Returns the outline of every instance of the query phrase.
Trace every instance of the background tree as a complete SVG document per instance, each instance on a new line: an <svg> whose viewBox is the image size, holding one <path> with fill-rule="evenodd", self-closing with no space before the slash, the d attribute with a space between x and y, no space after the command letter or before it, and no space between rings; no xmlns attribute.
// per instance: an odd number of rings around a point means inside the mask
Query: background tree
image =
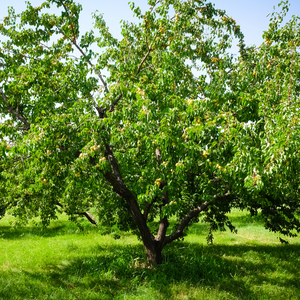
<svg viewBox="0 0 300 300"><path fill-rule="evenodd" d="M100 14L94 14L96 34L92 31L79 36L79 14L82 7L71 0L48 0L38 7L27 6L26 10L17 16L12 7L0 30L7 39L1 46L1 116L7 118L1 127L1 202L22 222L39 215L44 225L56 217L57 210L61 209L73 218L92 207L96 208L103 223L116 224L122 229L132 229L142 238L149 264L162 262L161 252L164 246L184 235L184 230L202 214L211 227L207 240L212 242L212 231L226 226L235 231L226 214L234 207L247 209L253 214L262 213L267 229L293 236L300 228L296 215L299 210L299 169L298 148L299 125L297 113L299 108L299 24L296 16L284 26L280 25L288 7L288 2L281 2L282 13L272 15L269 29L264 33L266 40L259 48L245 46L240 28L233 19L207 1L149 0L149 11L144 13L131 2L131 8L138 20L137 24L122 22L122 40L113 38ZM232 41L237 41L240 55L236 61L230 51ZM53 4L61 13L51 15L46 12ZM175 228L170 228L169 219L176 216ZM201 71L200 76L194 77L193 70ZM99 54L94 49L94 43L99 47ZM109 75L105 78L104 69Z"/></svg>

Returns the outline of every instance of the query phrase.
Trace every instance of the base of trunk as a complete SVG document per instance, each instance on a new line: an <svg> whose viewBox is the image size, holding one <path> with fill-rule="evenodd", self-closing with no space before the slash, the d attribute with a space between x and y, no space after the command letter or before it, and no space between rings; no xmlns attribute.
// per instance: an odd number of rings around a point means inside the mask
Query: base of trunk
<svg viewBox="0 0 300 300"><path fill-rule="evenodd" d="M147 256L147 260L148 266L153 266L162 264L162 253L161 255L162 250L161 247L157 247L159 246L154 244L153 247L149 248L145 248Z"/></svg>

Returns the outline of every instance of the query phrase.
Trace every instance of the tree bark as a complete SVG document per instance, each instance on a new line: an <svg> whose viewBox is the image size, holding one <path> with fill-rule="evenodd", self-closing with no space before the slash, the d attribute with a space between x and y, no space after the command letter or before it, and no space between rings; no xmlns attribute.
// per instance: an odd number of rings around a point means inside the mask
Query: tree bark
<svg viewBox="0 0 300 300"><path fill-rule="evenodd" d="M154 240L151 245L151 247L144 245L146 251L147 259L148 266L154 266L162 264L162 250L163 248L162 243L158 242L159 241Z"/></svg>

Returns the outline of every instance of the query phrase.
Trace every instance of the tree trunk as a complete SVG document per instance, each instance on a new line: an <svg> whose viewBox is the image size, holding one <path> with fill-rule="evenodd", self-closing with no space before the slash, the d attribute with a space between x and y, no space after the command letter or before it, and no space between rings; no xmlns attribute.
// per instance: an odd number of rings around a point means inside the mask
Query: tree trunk
<svg viewBox="0 0 300 300"><path fill-rule="evenodd" d="M144 243L145 251L146 249L147 260L148 266L153 266L162 264L162 247L160 242L154 241L153 241L150 247L147 247Z"/></svg>

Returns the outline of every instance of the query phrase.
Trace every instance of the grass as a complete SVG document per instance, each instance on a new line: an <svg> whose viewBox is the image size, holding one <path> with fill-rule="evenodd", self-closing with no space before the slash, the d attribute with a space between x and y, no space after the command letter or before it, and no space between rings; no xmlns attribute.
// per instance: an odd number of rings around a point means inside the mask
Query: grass
<svg viewBox="0 0 300 300"><path fill-rule="evenodd" d="M289 239L290 245L281 245L276 235L265 230L259 217L251 218L245 212L235 211L229 216L239 230L237 235L227 231L215 233L214 245L206 245L207 224L202 223L194 224L184 241L172 243L164 249L163 255L164 263L155 270L145 268L145 255L143 247L136 237L128 233L117 233L121 236L118 240L114 233L102 235L103 229L94 227L86 223L84 234L79 231L75 224L68 222L66 216L61 216L45 230L33 226L11 229L9 222L13 217L7 216L0 221L0 300L17 299L176 299L300 299L300 238Z"/></svg>

